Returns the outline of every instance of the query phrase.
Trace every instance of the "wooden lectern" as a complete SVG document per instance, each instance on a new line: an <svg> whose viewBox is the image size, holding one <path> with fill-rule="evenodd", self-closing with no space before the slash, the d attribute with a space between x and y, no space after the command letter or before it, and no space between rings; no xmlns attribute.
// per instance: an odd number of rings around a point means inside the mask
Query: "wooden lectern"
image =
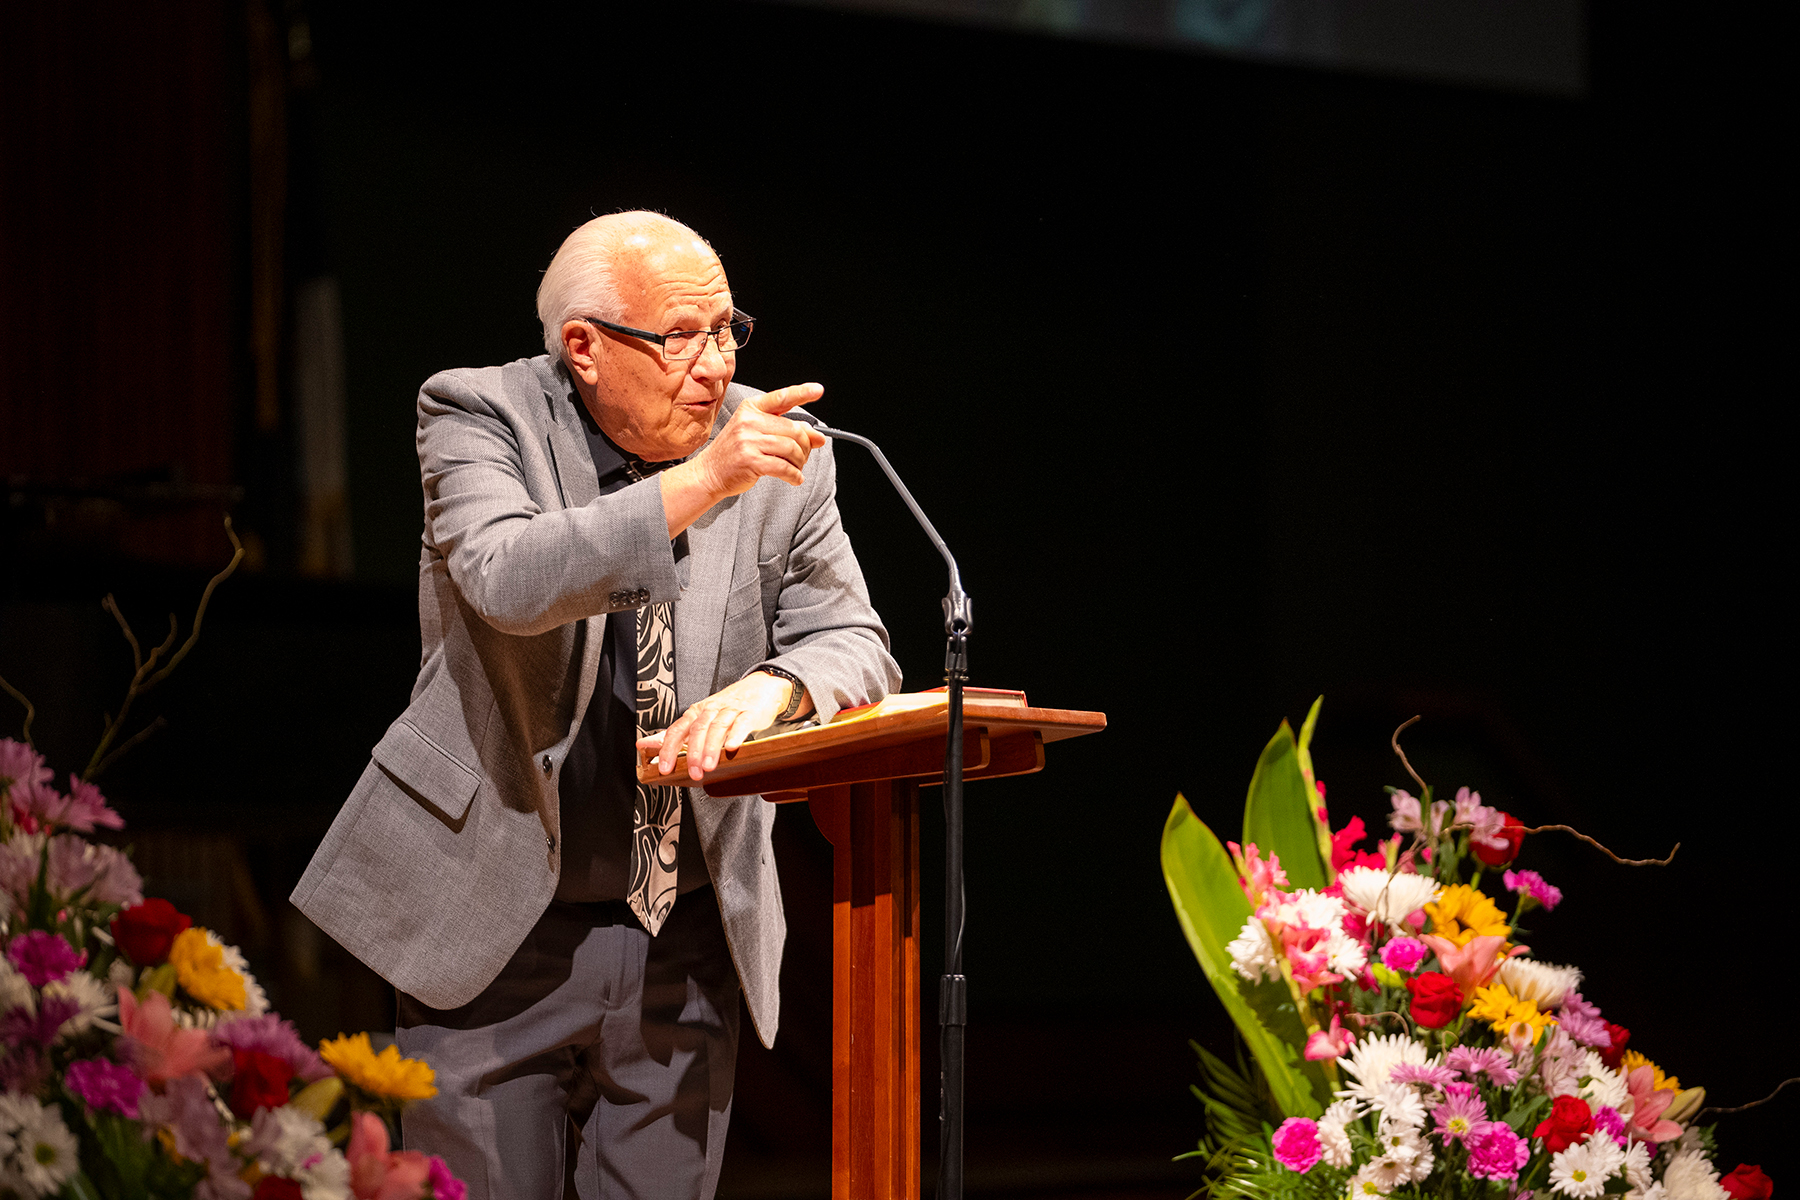
<svg viewBox="0 0 1800 1200"><path fill-rule="evenodd" d="M879 704L842 712L833 722L751 741L706 776L701 785L714 797L760 794L772 802L808 801L815 821L833 847L833 1200L912 1200L920 1195L919 1060L919 788L941 783L948 726L947 695L940 690L891 696ZM965 781L1041 771L1046 743L1099 731L1106 726L1103 713L1028 707L1023 693L967 688L964 693ZM686 781L686 754L678 756L672 776L661 776L646 753L640 757L639 779L644 782Z"/></svg>

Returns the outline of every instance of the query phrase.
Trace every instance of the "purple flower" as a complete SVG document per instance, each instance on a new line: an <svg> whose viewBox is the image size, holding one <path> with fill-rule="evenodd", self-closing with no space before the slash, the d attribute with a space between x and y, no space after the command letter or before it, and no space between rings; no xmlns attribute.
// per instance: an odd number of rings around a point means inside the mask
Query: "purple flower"
<svg viewBox="0 0 1800 1200"><path fill-rule="evenodd" d="M1584 1000L1578 992L1571 992L1565 995L1558 1017L1559 1026L1577 1043L1603 1052L1611 1048L1611 1035L1598 1007Z"/></svg>
<svg viewBox="0 0 1800 1200"><path fill-rule="evenodd" d="M196 1196L249 1197L250 1191L237 1175L236 1162L229 1145L227 1128L210 1099L206 1080L202 1076L191 1075L168 1081L163 1094L146 1093L139 1100L140 1118L146 1123L145 1138L151 1138L155 1126L167 1127L174 1137L176 1153L192 1161L207 1163L209 1174L196 1191Z"/></svg>
<svg viewBox="0 0 1800 1200"><path fill-rule="evenodd" d="M21 934L13 939L7 950L7 958L34 988L41 988L50 982L63 980L70 972L85 966L87 959L86 951L76 952L64 938L54 933L34 930Z"/></svg>
<svg viewBox="0 0 1800 1200"><path fill-rule="evenodd" d="M1476 1093L1473 1085L1465 1083L1451 1083L1446 1086L1446 1100L1433 1110L1432 1115L1436 1123L1434 1131L1447 1143L1467 1139L1488 1122L1486 1106Z"/></svg>
<svg viewBox="0 0 1800 1200"><path fill-rule="evenodd" d="M1485 1179L1516 1179L1519 1171L1530 1158L1529 1144L1504 1122L1490 1121L1481 1124L1463 1140L1469 1154L1468 1170L1473 1177Z"/></svg>
<svg viewBox="0 0 1800 1200"><path fill-rule="evenodd" d="M442 1158L433 1155L428 1161L427 1183L433 1200L467 1200L467 1185L454 1177Z"/></svg>
<svg viewBox="0 0 1800 1200"><path fill-rule="evenodd" d="M1445 1064L1450 1069L1464 1073L1470 1080L1484 1073L1491 1083L1500 1087L1510 1087L1518 1081L1519 1075L1503 1052L1495 1048L1474 1048L1459 1046L1450 1051Z"/></svg>
<svg viewBox="0 0 1800 1200"><path fill-rule="evenodd" d="M51 838L47 880L48 888L55 896L67 898L87 888L87 899L98 904L122 906L141 902L142 879L125 855L113 847L91 843L77 836L64 834Z"/></svg>
<svg viewBox="0 0 1800 1200"><path fill-rule="evenodd" d="M48 814L52 819L78 832L91 833L97 825L119 830L124 823L120 815L108 806L98 788L70 773L70 790L65 806L60 812Z"/></svg>
<svg viewBox="0 0 1800 1200"><path fill-rule="evenodd" d="M235 1050L262 1052L286 1061L300 1079L309 1083L329 1076L334 1073L300 1037L295 1027L273 1012L262 1016L237 1019L219 1024L211 1032L213 1043Z"/></svg>
<svg viewBox="0 0 1800 1200"><path fill-rule="evenodd" d="M1296 1117L1286 1119L1273 1135L1273 1146L1277 1160L1287 1169L1304 1174L1318 1162L1322 1154L1317 1124L1309 1119Z"/></svg>
<svg viewBox="0 0 1800 1200"><path fill-rule="evenodd" d="M147 1086L130 1069L102 1057L72 1062L67 1069L65 1078L70 1091L92 1110L112 1112L134 1119L139 1117L138 1101Z"/></svg>
<svg viewBox="0 0 1800 1200"><path fill-rule="evenodd" d="M54 1042L64 1023L81 1012L79 1001L67 995L42 996L35 1013L24 1007L16 1007L0 1018L0 1041L13 1048L32 1046L46 1047Z"/></svg>
<svg viewBox="0 0 1800 1200"><path fill-rule="evenodd" d="M1420 801L1404 790L1396 789L1391 794L1392 812L1389 817L1390 827L1398 831L1412 831L1421 829Z"/></svg>
<svg viewBox="0 0 1800 1200"><path fill-rule="evenodd" d="M23 907L38 879L44 842L43 837L16 831L9 841L0 845L0 886Z"/></svg>
<svg viewBox="0 0 1800 1200"><path fill-rule="evenodd" d="M1402 973L1410 973L1416 970L1428 954L1428 949L1422 941L1411 937L1403 936L1392 939L1383 946L1381 956L1382 964L1391 970Z"/></svg>
<svg viewBox="0 0 1800 1200"><path fill-rule="evenodd" d="M1547 911L1552 910L1561 902L1562 896L1560 889L1544 880L1539 873L1529 870L1507 870L1502 876L1505 887L1523 897L1543 906Z"/></svg>

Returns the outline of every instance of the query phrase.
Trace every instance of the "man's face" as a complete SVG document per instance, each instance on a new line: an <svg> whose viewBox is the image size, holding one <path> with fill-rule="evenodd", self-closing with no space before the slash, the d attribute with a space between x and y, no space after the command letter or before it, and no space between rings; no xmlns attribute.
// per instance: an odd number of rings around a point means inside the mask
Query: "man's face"
<svg viewBox="0 0 1800 1200"><path fill-rule="evenodd" d="M735 369L735 354L722 354L712 338L698 357L666 362L658 345L627 335L600 330L594 348L596 377L592 410L601 428L617 445L649 461L664 461L692 454L706 442ZM664 235L646 238L640 253L622 254L618 272L619 289L625 308L619 323L658 333L716 328L729 322L733 301L722 265L707 247L690 236Z"/></svg>

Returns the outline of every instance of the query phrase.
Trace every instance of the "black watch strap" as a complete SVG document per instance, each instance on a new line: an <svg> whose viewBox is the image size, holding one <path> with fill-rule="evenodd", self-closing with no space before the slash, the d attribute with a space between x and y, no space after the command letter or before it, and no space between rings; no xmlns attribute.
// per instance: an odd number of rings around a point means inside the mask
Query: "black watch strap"
<svg viewBox="0 0 1800 1200"><path fill-rule="evenodd" d="M806 690L804 683L793 673L776 666L765 664L759 666L751 673L762 672L788 680L792 686L790 699L786 707L775 719L776 724L793 720L798 713L804 698Z"/></svg>

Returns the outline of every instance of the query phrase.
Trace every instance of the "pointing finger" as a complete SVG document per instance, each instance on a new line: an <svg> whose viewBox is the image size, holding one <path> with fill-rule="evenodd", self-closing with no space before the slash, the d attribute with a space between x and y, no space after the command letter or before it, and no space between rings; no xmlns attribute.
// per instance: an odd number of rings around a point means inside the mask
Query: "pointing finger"
<svg viewBox="0 0 1800 1200"><path fill-rule="evenodd" d="M805 383L777 389L751 399L751 403L760 411L774 415L781 415L796 406L813 402L821 398L824 390L822 385L817 383Z"/></svg>

